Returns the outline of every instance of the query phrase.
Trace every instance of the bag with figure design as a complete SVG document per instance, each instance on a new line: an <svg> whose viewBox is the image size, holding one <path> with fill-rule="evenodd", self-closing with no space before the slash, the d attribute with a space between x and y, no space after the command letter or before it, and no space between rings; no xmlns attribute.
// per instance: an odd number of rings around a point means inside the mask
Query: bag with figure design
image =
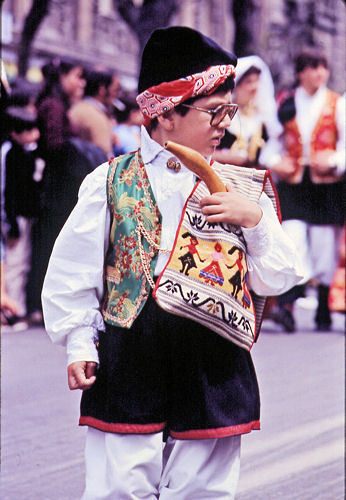
<svg viewBox="0 0 346 500"><path fill-rule="evenodd" d="M260 319L263 313L266 298L257 296L248 290L247 279L246 244L240 226L222 223L208 223L200 210L200 200L210 192L204 182L199 181L188 199L183 212L169 261L157 281L153 294L160 306L169 312L195 320L246 350L250 350L259 333ZM244 169L244 181L236 181L241 184L240 190L245 193L250 189L257 191L254 196L258 199L262 191L263 183L253 189L251 169ZM179 157L189 168L187 157ZM233 181L229 176L224 181ZM173 150L179 156L179 151Z"/></svg>

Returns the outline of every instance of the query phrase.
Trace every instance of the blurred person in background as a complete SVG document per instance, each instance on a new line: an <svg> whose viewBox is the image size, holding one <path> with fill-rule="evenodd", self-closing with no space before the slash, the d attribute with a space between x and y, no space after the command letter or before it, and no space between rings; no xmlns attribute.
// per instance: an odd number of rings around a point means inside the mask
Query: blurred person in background
<svg viewBox="0 0 346 500"><path fill-rule="evenodd" d="M108 157L112 154L112 148L111 133L114 122L111 117L110 112L110 108L112 103L111 96L109 89L113 82L113 76L107 72L95 71L88 71L86 74L86 85L84 93L84 98L72 106L68 113L69 118L75 129L76 133L80 139L90 142L100 148L105 155L103 161L106 161Z"/></svg>
<svg viewBox="0 0 346 500"><path fill-rule="evenodd" d="M80 160L69 140L73 135L73 129L67 114L71 104L82 98L85 86L84 69L80 63L67 60L54 59L43 67L44 85L36 103L38 114L38 124L40 132L39 147L39 153L45 162L45 166L41 188L40 205L40 214L37 222L33 228L33 246L31 271L29 279L30 292L28 305L29 311L34 318L39 318L41 309L41 290L48 262L56 237L67 218L77 200L78 190L82 179L90 170L84 172L84 165Z"/></svg>
<svg viewBox="0 0 346 500"><path fill-rule="evenodd" d="M1 325L6 324L7 320L6 317L10 316L14 316L18 314L18 306L13 298L9 296L6 286L5 279L4 259L5 251L3 239L3 227L1 224L0 239L0 293ZM2 124L4 121L4 113L7 106L11 89L7 77L4 65L2 59L0 59L1 66L0 75L0 109ZM0 199L1 205L1 223L3 224L6 218L5 211L5 165L2 160L4 151L1 151L1 168L0 189L1 195ZM8 132L3 125L1 128L1 146L8 137Z"/></svg>
<svg viewBox="0 0 346 500"><path fill-rule="evenodd" d="M117 121L117 125L112 129L113 153L116 156L137 150L140 144L140 127L143 121L143 116L135 100L129 97L121 99L124 104L124 111L116 110L115 114Z"/></svg>
<svg viewBox="0 0 346 500"><path fill-rule="evenodd" d="M6 110L5 117L5 126L8 132L8 140L2 144L1 151L2 170L4 174L4 216L2 220L2 234L5 245L5 253L4 266L8 293L17 303L16 317L11 318L11 323L24 322L27 314L27 292L26 287L31 264L31 228L39 212L39 182L35 181L36 163L40 163L40 159L36 157L37 142L39 138L39 133L36 114L26 108L9 106Z"/></svg>
<svg viewBox="0 0 346 500"><path fill-rule="evenodd" d="M273 83L270 71L268 67L261 58L256 55L252 55L238 59L235 87L232 98L238 106L238 113L226 131L225 135L214 154L214 158L220 162L243 166L258 166L269 167L279 160L277 142L273 140L279 136L282 131L282 127L277 118L277 111Z"/></svg>
<svg viewBox="0 0 346 500"><path fill-rule="evenodd" d="M279 116L284 128L282 158L273 168L278 179L277 185L283 220L283 228L296 244L304 261L305 275L301 283L278 298L279 308L279 318L287 331L294 331L295 325L292 313L294 301L298 298L304 296L306 283L310 282L317 286L318 294L318 303L315 320L317 330L329 330L331 326L331 319L328 300L330 286L338 260L338 252L344 219L342 194L345 176L345 106L343 98L326 87L329 76L327 60L322 54L314 50L303 50L295 59L295 67L298 85L293 94L281 103L279 110Z"/></svg>

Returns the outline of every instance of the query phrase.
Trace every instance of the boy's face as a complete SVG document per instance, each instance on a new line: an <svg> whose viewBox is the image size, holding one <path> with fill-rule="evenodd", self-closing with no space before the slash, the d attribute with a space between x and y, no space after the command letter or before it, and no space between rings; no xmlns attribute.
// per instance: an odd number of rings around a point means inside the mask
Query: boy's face
<svg viewBox="0 0 346 500"><path fill-rule="evenodd" d="M19 144L23 146L27 145L31 143L36 143L40 136L39 128L35 127L34 128L20 132L20 133L12 131L11 133L11 137Z"/></svg>
<svg viewBox="0 0 346 500"><path fill-rule="evenodd" d="M225 118L218 126L211 126L210 123L212 115L206 112L195 109L189 109L186 115L182 116L175 112L173 115L174 125L170 139L171 140L185 146L191 147L206 157L212 155L215 149L220 143L222 137L224 136L225 130L230 124L230 119L227 114ZM218 93L197 99L191 105L212 110L221 104L231 103L231 92L224 93Z"/></svg>
<svg viewBox="0 0 346 500"><path fill-rule="evenodd" d="M319 88L327 83L329 76L329 71L323 64L319 64L316 68L309 66L305 67L299 74L298 72L298 77L300 84L309 94L313 95Z"/></svg>

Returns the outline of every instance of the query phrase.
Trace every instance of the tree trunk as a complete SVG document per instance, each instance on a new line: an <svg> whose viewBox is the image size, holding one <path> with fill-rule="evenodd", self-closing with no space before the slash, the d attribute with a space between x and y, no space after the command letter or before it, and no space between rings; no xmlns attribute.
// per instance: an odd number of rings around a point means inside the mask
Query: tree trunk
<svg viewBox="0 0 346 500"><path fill-rule="evenodd" d="M167 26L171 17L177 8L177 0L144 0L142 6L138 7L135 6L132 0L114 0L114 7L132 30L136 36L139 43L139 58L140 58L145 45L153 30Z"/></svg>
<svg viewBox="0 0 346 500"><path fill-rule="evenodd" d="M26 76L30 54L32 44L38 29L42 21L48 13L51 0L33 0L31 8L25 20L24 26L19 44L18 53L18 75L22 77Z"/></svg>
<svg viewBox="0 0 346 500"><path fill-rule="evenodd" d="M251 0L233 0L232 7L232 14L235 24L235 30L234 51L237 56L240 57L246 56L254 53L255 48L253 45L254 41L253 36L253 20L255 16L255 3Z"/></svg>

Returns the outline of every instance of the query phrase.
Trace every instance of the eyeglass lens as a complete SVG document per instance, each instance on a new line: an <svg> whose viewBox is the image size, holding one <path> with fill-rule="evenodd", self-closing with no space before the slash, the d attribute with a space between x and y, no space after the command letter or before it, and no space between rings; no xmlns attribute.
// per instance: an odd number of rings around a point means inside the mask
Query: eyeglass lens
<svg viewBox="0 0 346 500"><path fill-rule="evenodd" d="M220 124L223 121L227 114L228 114L229 117L231 121L235 115L237 111L237 107L236 106L232 107L226 106L221 106L219 110L216 112L212 118L211 123L212 126L216 126Z"/></svg>

